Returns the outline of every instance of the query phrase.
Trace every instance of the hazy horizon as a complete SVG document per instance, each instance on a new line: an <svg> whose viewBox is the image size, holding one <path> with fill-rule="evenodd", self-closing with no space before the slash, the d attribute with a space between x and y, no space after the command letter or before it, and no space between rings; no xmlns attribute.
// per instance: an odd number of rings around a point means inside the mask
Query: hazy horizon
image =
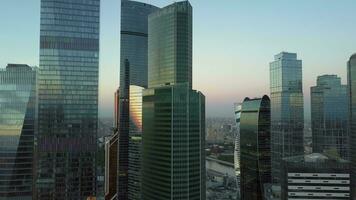
<svg viewBox="0 0 356 200"><path fill-rule="evenodd" d="M317 75L336 74L342 78L342 82L346 84L346 63L350 56L356 52L356 42L354 38L356 34L356 12L354 12L356 1L352 0L346 0L342 2L329 0L308 0L292 1L274 0L261 2L257 0L241 1L220 1L190 0L193 7L193 88L202 92L206 95L208 117L233 117L233 103L241 101L246 97L259 97L265 94L269 95L269 63L274 60L274 55L282 51L295 52L303 62L303 82L306 120L310 118L310 86L315 85ZM38 67L39 58L40 0L3 0L0 14L2 31L0 35L1 48L0 67L5 67L7 63L22 63ZM120 40L120 0L101 0L100 69L100 97L99 113L101 117L111 117L113 109L113 96L119 82ZM161 7L174 2L163 0L147 0L142 2L150 3Z"/></svg>

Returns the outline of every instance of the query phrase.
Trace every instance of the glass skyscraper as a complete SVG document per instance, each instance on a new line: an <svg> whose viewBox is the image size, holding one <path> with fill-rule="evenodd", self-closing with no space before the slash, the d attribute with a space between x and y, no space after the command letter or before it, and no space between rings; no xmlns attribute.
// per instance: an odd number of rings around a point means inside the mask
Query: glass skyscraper
<svg viewBox="0 0 356 200"><path fill-rule="evenodd" d="M100 0L41 0L40 53L40 65L38 87L38 99L39 103L38 116L38 141L37 186L36 194L38 199L59 199L74 200L83 199L96 195L96 167L95 163L97 146L98 100L99 43Z"/></svg>
<svg viewBox="0 0 356 200"><path fill-rule="evenodd" d="M352 200L356 199L356 54L353 54L350 58L348 62L348 66L347 70L348 74L348 92L349 98L350 124L349 128L350 132L350 148L351 170L351 198Z"/></svg>
<svg viewBox="0 0 356 200"><path fill-rule="evenodd" d="M8 64L6 69L0 69L0 199L17 200L32 200L33 189L34 151L34 142L36 118L36 80L37 70L32 68L27 65L13 64Z"/></svg>
<svg viewBox="0 0 356 200"><path fill-rule="evenodd" d="M242 104L240 123L240 159L241 181L240 186L241 200L263 200L264 185L271 182L271 139L270 130L271 126L270 103L270 99L266 95L261 98L253 99L246 98Z"/></svg>
<svg viewBox="0 0 356 200"><path fill-rule="evenodd" d="M349 159L349 146L348 123L348 106L347 85L341 85L341 78L334 75L324 75L318 77L316 86L311 87L311 106L312 138L313 152L318 153L325 153L325 151L335 151L342 159Z"/></svg>
<svg viewBox="0 0 356 200"><path fill-rule="evenodd" d="M205 102L205 98L203 94L192 89L192 8L188 0L172 4L154 13L149 15L148 44L149 89L144 90L143 97L142 173L142 200L185 199L205 200Z"/></svg>
<svg viewBox="0 0 356 200"><path fill-rule="evenodd" d="M279 182L281 165L281 158L299 155L304 155L303 139L304 119L304 113L302 83L302 61L297 59L297 54L293 53L282 52L275 56L275 60L270 63L270 70L271 114L271 140L272 144L271 146L272 156L272 180L275 184Z"/></svg>
<svg viewBox="0 0 356 200"><path fill-rule="evenodd" d="M136 157L130 159L130 155L134 156L134 154L130 154L131 131L138 125L132 122L138 119L137 116L132 116L130 97L130 90L136 87L131 88L131 85L134 86L146 88L148 76L147 73L147 68L148 28L148 15L158 9L157 7L144 3L134 1L122 0L121 3L121 22L120 45L120 88L119 107L120 113L118 113L119 119L119 125L118 129L119 133L119 138L118 175L118 198L124 200L133 198L132 192L139 192L139 187L132 188L134 183L129 181L130 177L135 177L135 185L139 186L136 172L129 170L129 161L137 159ZM132 148L138 152L139 148L137 145L138 140L132 143ZM136 165L135 169L139 169L141 167ZM130 172L135 173L136 175L129 175ZM136 164L140 164L138 161Z"/></svg>

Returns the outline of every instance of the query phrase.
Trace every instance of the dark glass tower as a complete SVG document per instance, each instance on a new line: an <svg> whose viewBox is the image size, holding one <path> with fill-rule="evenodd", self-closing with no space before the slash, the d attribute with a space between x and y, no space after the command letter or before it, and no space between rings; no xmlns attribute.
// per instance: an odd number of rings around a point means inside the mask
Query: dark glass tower
<svg viewBox="0 0 356 200"><path fill-rule="evenodd" d="M140 187L131 188L134 181L136 186L140 186L139 179L129 182L130 177L134 177L141 172L139 172L140 166L130 166L132 168L129 172L130 159L130 133L131 127L134 116L131 116L130 89L130 85L133 85L146 88L147 86L147 70L148 26L148 15L158 9L157 7L147 4L139 2L124 0L121 1L121 17L120 60L120 88L119 107L120 113L118 113L119 119L119 125L118 129L119 133L118 176L118 200L132 199L136 195L133 193L140 193ZM141 148L137 144L137 140L132 142L134 151L135 151ZM137 160L137 154L131 154L135 157L130 160ZM134 176L130 176L129 173L137 174ZM140 164L139 162L135 162L136 164Z"/></svg>
<svg viewBox="0 0 356 200"><path fill-rule="evenodd" d="M205 107L205 98L203 94L192 89L192 8L188 0L172 4L154 13L149 16L148 46L149 88L143 91L143 133L142 140L143 144L142 159L142 200L185 199L205 199Z"/></svg>
<svg viewBox="0 0 356 200"><path fill-rule="evenodd" d="M312 131L312 136L313 152L318 153L325 153L333 151L339 156L344 159L349 159L349 146L348 123L348 105L347 86L341 84L341 79L335 75L324 75L318 77L316 86L311 87L311 109Z"/></svg>
<svg viewBox="0 0 356 200"><path fill-rule="evenodd" d="M37 71L26 65L14 64L10 64L4 69L0 69L0 199L14 199L31 200L33 192L34 142L36 115L36 77Z"/></svg>
<svg viewBox="0 0 356 200"><path fill-rule="evenodd" d="M95 162L97 146L98 100L99 43L100 0L41 0L40 60L38 99L39 103L38 118L39 122L38 137L37 199L54 199L77 200L96 195L96 167Z"/></svg>
<svg viewBox="0 0 356 200"><path fill-rule="evenodd" d="M270 127L271 123L270 108L270 99L266 95L261 98L253 99L246 98L242 104L240 123L240 153L241 187L241 200L262 200L263 198L264 185L271 182L271 144Z"/></svg>
<svg viewBox="0 0 356 200"><path fill-rule="evenodd" d="M271 114L271 135L272 181L275 183L279 183L281 164L282 159L285 157L295 156L304 154L303 134L304 128L304 112L302 82L302 61L297 59L297 54L293 53L282 52L275 56L275 60L270 63L270 70Z"/></svg>
<svg viewBox="0 0 356 200"><path fill-rule="evenodd" d="M351 170L351 199L354 200L356 199L356 54L353 54L350 58L348 62L348 88L349 102L350 108L349 106L350 116L350 148Z"/></svg>

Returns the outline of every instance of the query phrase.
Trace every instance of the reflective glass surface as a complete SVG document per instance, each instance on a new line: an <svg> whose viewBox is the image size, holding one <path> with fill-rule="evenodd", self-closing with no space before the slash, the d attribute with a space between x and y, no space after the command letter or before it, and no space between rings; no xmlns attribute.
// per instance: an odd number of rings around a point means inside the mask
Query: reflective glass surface
<svg viewBox="0 0 356 200"><path fill-rule="evenodd" d="M349 125L350 131L350 143L351 141L350 148L351 170L351 199L355 199L356 197L356 54L355 54L350 57L350 59L348 62L348 80L349 92L348 90L349 97L349 101L350 109L349 107L350 115L350 127Z"/></svg>
<svg viewBox="0 0 356 200"><path fill-rule="evenodd" d="M341 85L341 79L335 75L324 75L317 78L317 85L311 88L311 109L312 131L312 138L313 152L319 153L334 152L340 157L344 159L349 159L349 145L348 122L348 104L347 85Z"/></svg>
<svg viewBox="0 0 356 200"><path fill-rule="evenodd" d="M267 95L262 98L254 99L246 98L242 104L240 123L240 158L241 184L240 191L242 200L262 200L263 199L264 184L271 182L271 142L270 127L271 123L270 108L270 101Z"/></svg>
<svg viewBox="0 0 356 200"><path fill-rule="evenodd" d="M271 130L272 144L271 148L272 154L272 175L274 183L278 183L280 174L281 164L281 158L304 154L303 140L304 118L304 113L302 83L302 61L297 59L297 55L293 53L282 52L275 56L275 61L270 63L270 88L271 96L270 94L271 102Z"/></svg>
<svg viewBox="0 0 356 200"><path fill-rule="evenodd" d="M149 87L155 87L178 83L189 83L190 87L192 86L192 8L188 1L175 3L164 8L150 15L148 21L149 25L148 32L148 65L149 69L148 76L148 81Z"/></svg>
<svg viewBox="0 0 356 200"><path fill-rule="evenodd" d="M143 152L142 162L143 166L142 173L142 198L147 200L182 199L205 199L205 135L205 97L199 92L191 90L187 84L181 85L169 86L145 90L143 97L143 128L144 132L142 137L143 141Z"/></svg>
<svg viewBox="0 0 356 200"><path fill-rule="evenodd" d="M37 199L83 199L89 196L96 196L96 180L95 163L98 114L98 91L99 35L100 0L41 0L40 60L39 83L38 97L39 101L39 119L38 144Z"/></svg>
<svg viewBox="0 0 356 200"><path fill-rule="evenodd" d="M0 69L0 199L19 199L28 200L32 199L33 181L34 151L35 120L36 100L36 76L37 72L33 69L26 65L9 64L5 69Z"/></svg>

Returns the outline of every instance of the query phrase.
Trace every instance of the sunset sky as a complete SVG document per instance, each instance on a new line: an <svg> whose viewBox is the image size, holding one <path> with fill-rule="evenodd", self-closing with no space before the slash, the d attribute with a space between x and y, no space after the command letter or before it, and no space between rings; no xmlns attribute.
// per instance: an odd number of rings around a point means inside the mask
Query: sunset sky
<svg viewBox="0 0 356 200"><path fill-rule="evenodd" d="M324 74L336 74L342 77L342 81L346 84L346 63L350 55L356 52L356 0L300 0L296 1L274 0L265 1L257 0L190 0L193 7L193 87L206 95L207 101L207 116L216 116L229 117L233 116L233 103L243 100L245 96L256 97L269 93L269 62L273 61L273 56L282 51L294 52L298 54L298 58L303 60L303 78L305 101L305 114L308 119L310 115L310 86L315 84L316 76ZM40 0L1 0L0 15L0 67L5 67L7 63L21 63L38 66L39 56ZM101 0L100 76L100 116L112 116L113 104L113 94L119 83L120 11L120 0ZM142 0L142 1L162 7L175 1L165 0Z"/></svg>

